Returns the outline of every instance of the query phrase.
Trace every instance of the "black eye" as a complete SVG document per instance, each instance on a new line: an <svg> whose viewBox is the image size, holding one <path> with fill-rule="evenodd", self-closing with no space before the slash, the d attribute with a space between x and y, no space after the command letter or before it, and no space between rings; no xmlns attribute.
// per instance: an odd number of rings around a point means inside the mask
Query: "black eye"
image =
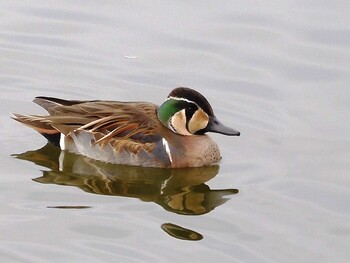
<svg viewBox="0 0 350 263"><path fill-rule="evenodd" d="M196 112L197 108L196 106L191 106L193 105L190 106L185 109L186 119L189 120L190 120L195 112Z"/></svg>

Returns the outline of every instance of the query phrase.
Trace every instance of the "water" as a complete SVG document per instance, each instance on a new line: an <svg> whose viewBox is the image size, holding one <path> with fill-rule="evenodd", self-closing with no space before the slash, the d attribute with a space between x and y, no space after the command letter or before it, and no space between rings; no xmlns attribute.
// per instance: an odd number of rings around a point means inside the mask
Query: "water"
<svg viewBox="0 0 350 263"><path fill-rule="evenodd" d="M349 1L261 1L185 2L166 2L142 3L135 1L120 2L66 1L0 1L0 119L1 123L0 222L0 256L4 262L72 261L131 262L348 262L350 238L349 122L350 46ZM125 167L113 167L75 156L59 156L60 152L45 145L45 140L33 131L9 119L10 112L39 114L45 112L30 101L37 95L77 99L143 100L160 104L171 89L178 86L189 86L202 92L210 101L217 115L225 124L241 131L241 137L235 138L213 135L220 146L224 158L219 167L209 169L159 172Z"/></svg>

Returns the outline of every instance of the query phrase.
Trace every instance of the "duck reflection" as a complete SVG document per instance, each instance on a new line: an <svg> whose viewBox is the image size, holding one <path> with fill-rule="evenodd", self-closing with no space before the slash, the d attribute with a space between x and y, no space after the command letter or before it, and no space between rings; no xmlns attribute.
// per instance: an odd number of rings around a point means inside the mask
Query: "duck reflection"
<svg viewBox="0 0 350 263"><path fill-rule="evenodd" d="M165 223L161 225L161 229L168 234L173 237L178 239L192 241L198 241L204 238L203 237L200 233L199 233L190 229L185 228L171 223Z"/></svg>
<svg viewBox="0 0 350 263"><path fill-rule="evenodd" d="M30 161L38 165L46 167L50 169L49 171L43 171L43 175L32 180L40 183L51 184L65 185L78 187L86 192L94 194L130 197L135 197L144 201L156 203L160 205L166 210L175 213L185 215L199 215L207 213L228 200L225 196L239 193L237 189L230 189L212 190L205 183L216 176L219 171L219 166L212 166L184 169L171 169L147 168L109 164L90 159L86 157L63 151L50 144L48 144L42 148L35 151L30 151L20 154L15 155L15 157L24 160Z"/></svg>

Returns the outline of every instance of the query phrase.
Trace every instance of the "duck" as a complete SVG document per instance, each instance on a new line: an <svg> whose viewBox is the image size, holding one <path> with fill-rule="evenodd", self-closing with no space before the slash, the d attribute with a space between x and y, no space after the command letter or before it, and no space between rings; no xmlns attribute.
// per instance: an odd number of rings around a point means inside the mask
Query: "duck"
<svg viewBox="0 0 350 263"><path fill-rule="evenodd" d="M13 113L11 118L35 130L45 137L53 145L60 147L62 151L67 151L85 156L100 161L114 164L160 168L181 168L206 166L216 164L222 159L219 148L215 141L205 133L210 132L231 136L239 136L241 132L223 125L215 115L211 106L206 98L196 90L185 87L179 87L172 90L164 102L159 106L150 102L132 101L125 102L104 100L67 100L51 97L38 96L32 101L43 108L50 114L46 115L29 115Z"/></svg>

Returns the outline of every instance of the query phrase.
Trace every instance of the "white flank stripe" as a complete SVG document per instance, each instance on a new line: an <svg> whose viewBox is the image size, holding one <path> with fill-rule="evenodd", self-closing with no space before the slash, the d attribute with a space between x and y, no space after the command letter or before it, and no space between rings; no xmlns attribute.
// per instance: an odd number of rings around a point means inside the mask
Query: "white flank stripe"
<svg viewBox="0 0 350 263"><path fill-rule="evenodd" d="M60 146L61 150L65 150L66 149L65 140L65 135L61 133L60 136Z"/></svg>
<svg viewBox="0 0 350 263"><path fill-rule="evenodd" d="M162 142L166 152L168 155L170 162L170 163L174 162L172 160L172 157L170 149L168 143L164 137L162 140Z"/></svg>

